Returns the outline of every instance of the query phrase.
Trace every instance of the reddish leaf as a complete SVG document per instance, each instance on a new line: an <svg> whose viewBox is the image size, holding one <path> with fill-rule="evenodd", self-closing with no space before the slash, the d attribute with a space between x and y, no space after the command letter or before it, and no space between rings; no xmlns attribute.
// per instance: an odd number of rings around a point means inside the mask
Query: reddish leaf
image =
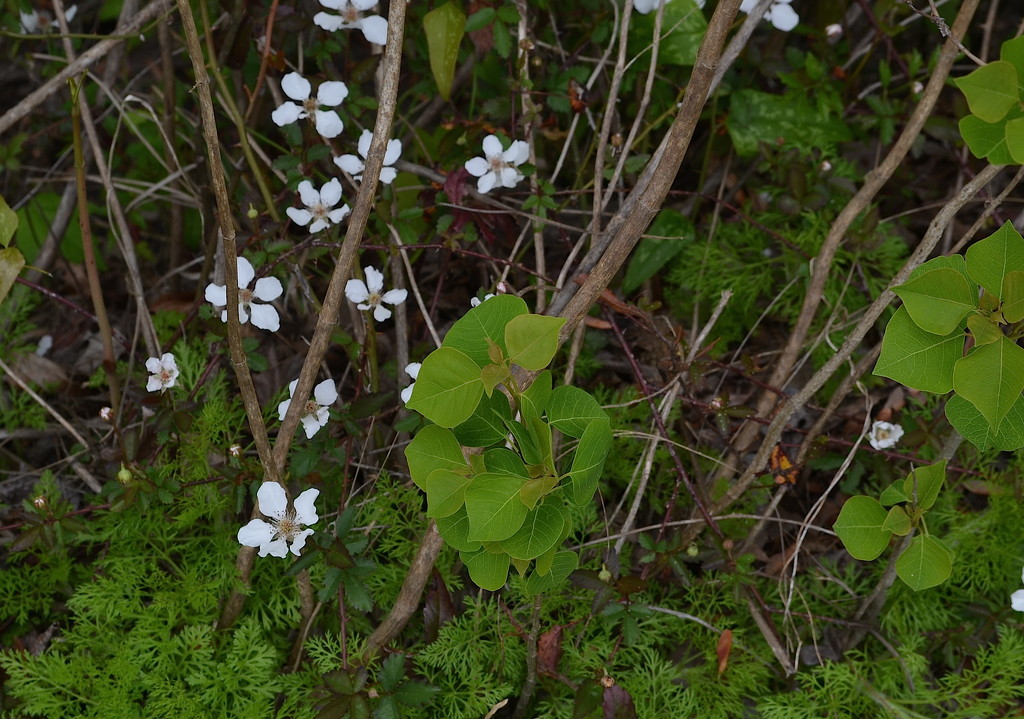
<svg viewBox="0 0 1024 719"><path fill-rule="evenodd" d="M554 675L558 674L558 666L562 653L562 639L563 629L561 625L557 625L544 633L538 638L538 670L539 674Z"/></svg>
<svg viewBox="0 0 1024 719"><path fill-rule="evenodd" d="M717 646L716 652L718 660L718 675L721 676L725 671L727 667L729 656L731 651L733 635L731 629L725 629L720 636Z"/></svg>

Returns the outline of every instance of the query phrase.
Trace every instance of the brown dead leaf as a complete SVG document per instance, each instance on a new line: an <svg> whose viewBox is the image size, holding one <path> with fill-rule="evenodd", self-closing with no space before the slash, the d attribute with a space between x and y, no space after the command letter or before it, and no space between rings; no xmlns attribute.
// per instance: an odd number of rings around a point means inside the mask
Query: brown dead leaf
<svg viewBox="0 0 1024 719"><path fill-rule="evenodd" d="M718 642L716 650L718 661L718 675L722 676L727 668L729 656L731 651L733 635L731 629L725 629L720 636Z"/></svg>

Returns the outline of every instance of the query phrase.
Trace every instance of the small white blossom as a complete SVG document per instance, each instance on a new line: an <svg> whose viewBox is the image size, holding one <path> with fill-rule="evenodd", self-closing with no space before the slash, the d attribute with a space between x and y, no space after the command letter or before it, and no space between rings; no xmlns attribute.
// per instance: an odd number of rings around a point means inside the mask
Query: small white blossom
<svg viewBox="0 0 1024 719"><path fill-rule="evenodd" d="M277 125L282 127L301 119L312 117L317 130L322 137L330 139L339 136L345 126L335 110L321 110L321 106L332 107L341 104L348 95L348 89L343 81L327 81L320 84L315 99L311 95L312 88L310 82L297 73L293 72L286 75L281 82L282 89L287 96L297 102L285 102L273 111L272 118Z"/></svg>
<svg viewBox="0 0 1024 719"><path fill-rule="evenodd" d="M515 168L529 158L529 145L524 141L513 141L508 150L503 150L501 143L497 136L492 134L484 138L482 145L485 157L474 157L465 163L465 169L474 176L478 177L477 190L483 194L496 187L512 188L525 177Z"/></svg>
<svg viewBox="0 0 1024 719"><path fill-rule="evenodd" d="M329 407L339 398L333 380L327 379L316 385L313 392L315 399L307 401L300 419L307 438L312 438L319 430L327 424L329 417ZM289 399L282 401L278 406L279 419L283 421L292 401L298 380L293 380L289 385Z"/></svg>
<svg viewBox="0 0 1024 719"><path fill-rule="evenodd" d="M786 32L793 30L799 22L799 16L790 6L791 0L775 0L771 5L762 19L769 21L779 30ZM740 7L740 11L748 13L754 9L759 0L743 0Z"/></svg>
<svg viewBox="0 0 1024 719"><path fill-rule="evenodd" d="M869 442L873 448L877 450L888 449L894 447L905 432L900 425L882 421L875 421L868 436Z"/></svg>
<svg viewBox="0 0 1024 719"><path fill-rule="evenodd" d="M236 458L241 457L243 452L242 446L236 443L229 446L228 451L229 455Z"/></svg>
<svg viewBox="0 0 1024 719"><path fill-rule="evenodd" d="M278 279L271 277L265 277L257 280L253 289L247 288L256 275L251 264L246 258L239 256L237 260L237 271L239 287L239 320L243 325L251 317L253 326L276 333L280 326L280 320L276 309L272 305L259 304L255 301L269 302L278 298L283 292L283 287ZM205 288L205 299L215 306L222 307L227 305L226 285L216 285L212 283ZM221 311L221 320L227 322L227 309Z"/></svg>
<svg viewBox="0 0 1024 719"><path fill-rule="evenodd" d="M369 15L364 17L362 13L368 10L376 4L377 0L320 0L321 5L329 9L337 11L338 15L323 12L319 12L313 17L314 23L325 30L332 32L341 29L360 29L366 40L377 45L385 45L387 40L388 28L387 20L378 15Z"/></svg>
<svg viewBox="0 0 1024 719"><path fill-rule="evenodd" d="M412 395L416 380L421 367L421 363L410 363L405 367L405 371L413 380L413 382L403 389L400 394L402 400L404 404L407 404Z"/></svg>
<svg viewBox="0 0 1024 719"><path fill-rule="evenodd" d="M358 155L347 154L334 158L334 162L339 168L353 176L356 181L361 181L372 138L372 132L364 129L359 139L357 147ZM391 184L397 175L397 171L391 166L399 159L402 148L401 141L397 139L390 139L387 144L379 180L385 184Z"/></svg>
<svg viewBox="0 0 1024 719"><path fill-rule="evenodd" d="M113 418L113 412L111 407L105 407L100 408L99 415L103 420L108 422L112 422Z"/></svg>
<svg viewBox="0 0 1024 719"><path fill-rule="evenodd" d="M32 10L30 13L19 12L21 24L21 31L26 34L38 34L50 32L58 28L58 25L52 15L47 11ZM77 5L73 5L65 9L65 19L69 24L77 13Z"/></svg>
<svg viewBox="0 0 1024 719"><path fill-rule="evenodd" d="M158 391L162 392L167 389L175 386L179 371L177 367L175 357L170 353L165 353L160 357L150 357L145 364L146 368L151 374L147 382L147 391L152 392Z"/></svg>
<svg viewBox="0 0 1024 719"><path fill-rule="evenodd" d="M347 297L351 302L356 303L359 310L366 310L373 309L373 315L376 321L383 322L391 316L392 312L382 304L398 305L404 302L407 296L407 289L392 289L382 294L383 286L383 274L371 266L364 267L365 281L353 278L347 282L345 291Z"/></svg>
<svg viewBox="0 0 1024 719"><path fill-rule="evenodd" d="M342 196L342 188L338 178L332 178L317 191L309 180L304 180L298 184L298 190L301 200L307 209L290 207L286 209L287 215L297 224L304 226L308 224L310 233L316 233L334 224L340 223L350 212L350 207L346 204L339 208L335 208Z"/></svg>
<svg viewBox="0 0 1024 719"><path fill-rule="evenodd" d="M1024 612L1024 589L1018 589L1011 594L1011 606L1015 611ZM1024 581L1024 572L1022 572L1022 581Z"/></svg>
<svg viewBox="0 0 1024 719"><path fill-rule="evenodd" d="M493 293L486 293L482 300L477 297L472 297L470 300L471 307L475 308L479 306L483 302L488 300L495 296Z"/></svg>
<svg viewBox="0 0 1024 719"><path fill-rule="evenodd" d="M837 23L833 23L826 26L825 31L826 37L830 43L836 42L843 36L843 29L841 25Z"/></svg>
<svg viewBox="0 0 1024 719"><path fill-rule="evenodd" d="M242 546L259 547L258 556L286 557L289 549L295 556L299 556L308 536L314 533L312 529L303 529L304 525L310 525L319 521L314 502L320 491L315 488L306 489L293 501L293 508L289 509L284 488L276 482L264 482L257 491L259 511L271 520L254 519L238 530L237 539Z"/></svg>
<svg viewBox="0 0 1024 719"><path fill-rule="evenodd" d="M919 81L915 81L912 85L912 92L915 96L921 94L924 90L924 85Z"/></svg>

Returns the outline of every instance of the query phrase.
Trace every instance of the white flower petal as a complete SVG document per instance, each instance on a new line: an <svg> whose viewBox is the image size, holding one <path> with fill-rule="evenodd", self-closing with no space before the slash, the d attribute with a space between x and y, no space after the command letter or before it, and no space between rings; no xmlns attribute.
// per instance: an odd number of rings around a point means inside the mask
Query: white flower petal
<svg viewBox="0 0 1024 719"><path fill-rule="evenodd" d="M350 5L362 12L370 9L376 4L378 0L346 0L346 5Z"/></svg>
<svg viewBox="0 0 1024 719"><path fill-rule="evenodd" d="M310 98L311 90L311 83L296 72L292 72L282 77L281 86L283 91L288 97L301 103Z"/></svg>
<svg viewBox="0 0 1024 719"><path fill-rule="evenodd" d="M314 504L319 494L318 488L308 488L298 495L293 502L297 521L306 526L314 524L318 521L318 515Z"/></svg>
<svg viewBox="0 0 1024 719"><path fill-rule="evenodd" d="M362 32L367 41L374 44L383 46L387 43L388 25L387 20L380 16L372 15L354 23Z"/></svg>
<svg viewBox="0 0 1024 719"><path fill-rule="evenodd" d="M298 383L298 378L290 382L288 386L289 397L294 397L294 393Z"/></svg>
<svg viewBox="0 0 1024 719"><path fill-rule="evenodd" d="M325 220L321 218L317 218L309 228L310 233L315 234L329 227L330 223Z"/></svg>
<svg viewBox="0 0 1024 719"><path fill-rule="evenodd" d="M770 21L777 29L786 32L793 30L799 23L799 16L789 5L780 3L773 6L770 11Z"/></svg>
<svg viewBox="0 0 1024 719"><path fill-rule="evenodd" d="M292 221L301 226L307 226L313 218L313 214L309 210L291 207L286 208L286 213Z"/></svg>
<svg viewBox="0 0 1024 719"><path fill-rule="evenodd" d="M257 498L260 512L269 517L280 520L286 516L287 508L287 500L284 488L276 482L270 481L266 481L261 484L257 492Z"/></svg>
<svg viewBox="0 0 1024 719"><path fill-rule="evenodd" d="M744 12L749 14L754 8L757 4L758 0L742 0L740 7L740 11Z"/></svg>
<svg viewBox="0 0 1024 719"><path fill-rule="evenodd" d="M395 169L388 167L383 167L379 176L380 182L384 184L392 184L397 176L397 172Z"/></svg>
<svg viewBox="0 0 1024 719"><path fill-rule="evenodd" d="M342 103L347 97L349 93L347 86L343 81L325 81L319 86L317 96L318 103L324 106L333 107Z"/></svg>
<svg viewBox="0 0 1024 719"><path fill-rule="evenodd" d="M348 281L345 289L346 297L352 302L358 304L367 300L370 294L366 285L362 280L353 278Z"/></svg>
<svg viewBox="0 0 1024 719"><path fill-rule="evenodd" d="M154 392L163 390L164 386L159 375L160 374L151 374L148 379L146 388L148 392Z"/></svg>
<svg viewBox="0 0 1024 719"><path fill-rule="evenodd" d="M486 194L496 185L498 178L497 174L492 171L486 173L479 178L477 185L478 191L482 194Z"/></svg>
<svg viewBox="0 0 1024 719"><path fill-rule="evenodd" d="M322 425L319 423L314 415L308 414L300 419L302 425L307 438L311 438L318 432Z"/></svg>
<svg viewBox="0 0 1024 719"><path fill-rule="evenodd" d="M398 305L404 303L407 297L408 293L406 289L392 289L382 295L381 301L393 305Z"/></svg>
<svg viewBox="0 0 1024 719"><path fill-rule="evenodd" d="M365 164L360 158L355 155L350 154L346 154L339 157L334 157L334 163L342 170L353 176L360 176L357 179L361 178L361 174L365 168Z"/></svg>
<svg viewBox="0 0 1024 719"><path fill-rule="evenodd" d="M291 403L291 399L286 399L279 403L278 409L279 419L281 421L283 421L289 408Z"/></svg>
<svg viewBox="0 0 1024 719"><path fill-rule="evenodd" d="M313 207L321 202L321 193L317 191L309 180L304 180L299 183L297 190L304 205L308 207Z"/></svg>
<svg viewBox="0 0 1024 719"><path fill-rule="evenodd" d="M273 306L264 304L253 304L250 306L251 314L251 322L257 328L273 332L277 332L280 327L280 320L278 312Z"/></svg>
<svg viewBox="0 0 1024 719"><path fill-rule="evenodd" d="M514 168L510 167L505 167L501 169L500 176L500 185L507 188L514 188L519 181L523 179L523 175Z"/></svg>
<svg viewBox="0 0 1024 719"><path fill-rule="evenodd" d="M318 405L327 406L332 405L338 398L338 394L333 380L327 379L317 384L314 389L314 397Z"/></svg>
<svg viewBox="0 0 1024 719"><path fill-rule="evenodd" d="M386 165L393 165L400 157L402 149L402 144L400 139L390 139L387 144L383 164Z"/></svg>
<svg viewBox="0 0 1024 719"><path fill-rule="evenodd" d="M285 540L283 539L278 539L265 544L261 545L257 555L261 557L268 555L280 558L286 557L288 552L288 546Z"/></svg>
<svg viewBox="0 0 1024 719"><path fill-rule="evenodd" d="M344 219L350 212L350 207L346 204L341 207L333 210L328 213L328 217L332 223L338 224L344 220Z"/></svg>
<svg viewBox="0 0 1024 719"><path fill-rule="evenodd" d="M253 293L256 298L264 302L269 302L275 300L282 295L283 291L282 283L276 277L265 277L257 280L254 288Z"/></svg>
<svg viewBox="0 0 1024 719"><path fill-rule="evenodd" d="M417 363L409 363L405 368L405 372L414 380L418 379L418 375L422 365L422 363Z"/></svg>
<svg viewBox="0 0 1024 719"><path fill-rule="evenodd" d="M465 169L472 175L477 177L481 177L489 171L490 167L489 163L483 157L475 157L467 161L464 165Z"/></svg>
<svg viewBox="0 0 1024 719"><path fill-rule="evenodd" d="M1024 590L1017 590L1011 594L1011 605L1013 609L1020 612L1024 612Z"/></svg>
<svg viewBox="0 0 1024 719"><path fill-rule="evenodd" d="M348 0L319 0L320 4L330 9L335 10L340 10L348 6Z"/></svg>
<svg viewBox="0 0 1024 719"><path fill-rule="evenodd" d="M343 19L339 16L323 12L319 12L314 15L313 20L316 25L329 32L333 32L341 29L344 25Z"/></svg>
<svg viewBox="0 0 1024 719"><path fill-rule="evenodd" d="M383 274L371 265L364 268L366 280L366 285L371 295L372 294L380 293L383 288Z"/></svg>
<svg viewBox="0 0 1024 719"><path fill-rule="evenodd" d="M295 556L299 556L301 551L305 544L308 537L315 532L309 528L295 534L290 550Z"/></svg>
<svg viewBox="0 0 1024 719"><path fill-rule="evenodd" d="M253 519L247 524L239 529L237 535L238 542L243 546L256 547L270 543L276 533L276 528L270 524L261 519Z"/></svg>
<svg viewBox="0 0 1024 719"><path fill-rule="evenodd" d="M33 10L31 13L19 12L21 23L22 32L28 34L36 34L39 30L39 15L37 11Z"/></svg>
<svg viewBox="0 0 1024 719"><path fill-rule="evenodd" d="M255 276L255 272L250 262L244 256L239 256L236 263L238 284L239 288L247 288Z"/></svg>
<svg viewBox="0 0 1024 719"><path fill-rule="evenodd" d="M517 165L524 163L529 159L529 145L524 141L518 140L513 142L508 150L503 153L503 159L507 162Z"/></svg>
<svg viewBox="0 0 1024 719"><path fill-rule="evenodd" d="M248 309L249 307L248 303L244 303L240 302L238 306L239 320L241 324L245 324L249 319ZM224 316L224 322L228 321L226 317L227 313L225 309Z"/></svg>
<svg viewBox="0 0 1024 719"><path fill-rule="evenodd" d="M374 308L373 315L377 322L383 322L390 318L393 312L382 304L379 304Z"/></svg>
<svg viewBox="0 0 1024 719"><path fill-rule="evenodd" d="M414 390L415 382L401 390L400 395L401 399L404 404L408 404Z"/></svg>
<svg viewBox="0 0 1024 719"><path fill-rule="evenodd" d="M344 126L342 121L337 113L332 110L327 111L315 110L315 125L318 132L321 136L327 139L331 139L338 136L342 133Z"/></svg>
<svg viewBox="0 0 1024 719"><path fill-rule="evenodd" d="M367 158L372 139L372 132L368 129L364 129L361 134L357 144L357 151L362 158Z"/></svg>
<svg viewBox="0 0 1024 719"><path fill-rule="evenodd" d="M488 159L496 156L500 156L503 154L503 150L501 142L497 136L492 133L484 138L482 145L484 152Z"/></svg>
<svg viewBox="0 0 1024 719"><path fill-rule="evenodd" d="M272 120L280 127L293 123L304 116L304 110L298 105L287 101L275 109L272 113Z"/></svg>
<svg viewBox="0 0 1024 719"><path fill-rule="evenodd" d="M327 207L334 207L341 200L342 194L342 188L338 178L333 178L323 185L320 191L320 196L322 204Z"/></svg>
<svg viewBox="0 0 1024 719"><path fill-rule="evenodd" d="M153 357L146 360L145 366L148 372L153 373L159 373L163 368L160 359Z"/></svg>

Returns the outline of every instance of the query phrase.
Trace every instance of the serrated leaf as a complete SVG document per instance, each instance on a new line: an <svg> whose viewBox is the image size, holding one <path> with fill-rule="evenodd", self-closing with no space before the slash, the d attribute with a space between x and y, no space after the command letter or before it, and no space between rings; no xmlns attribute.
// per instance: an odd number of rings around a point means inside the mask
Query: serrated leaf
<svg viewBox="0 0 1024 719"><path fill-rule="evenodd" d="M476 410L483 392L483 384L481 380L481 369L464 353L454 348L442 346L427 356L422 363L412 395L406 405L441 427L451 428L467 420Z"/></svg>
<svg viewBox="0 0 1024 719"><path fill-rule="evenodd" d="M1019 99L1017 70L1010 62L999 60L979 67L966 76L955 80L955 84L964 94L972 113L986 122L994 123L1004 118L1009 110L1016 105Z"/></svg>
<svg viewBox="0 0 1024 719"><path fill-rule="evenodd" d="M423 15L423 24L427 42L430 67L440 95L445 101L449 101L458 53L466 23L466 17L462 10L453 2L449 2Z"/></svg>
<svg viewBox="0 0 1024 719"><path fill-rule="evenodd" d="M939 335L947 335L956 329L965 316L976 308L978 299L976 286L972 286L961 274L952 269L939 268L923 274L892 290L901 297L911 317L918 326L928 332Z"/></svg>
<svg viewBox="0 0 1024 719"><path fill-rule="evenodd" d="M993 343L976 347L954 364L953 387L956 393L973 404L985 417L994 430L998 432L1003 419L1024 389L1024 350L1005 336Z"/></svg>
<svg viewBox="0 0 1024 719"><path fill-rule="evenodd" d="M427 477L436 469L447 469L454 470L465 469L467 465L458 442L451 431L435 425L427 425L421 429L406 448L405 453L413 481L420 489L425 491Z"/></svg>
<svg viewBox="0 0 1024 719"><path fill-rule="evenodd" d="M860 560L869 561L877 558L888 545L892 533L882 528L886 520L888 513L876 499L862 495L858 495L848 499L843 506L833 528L851 556Z"/></svg>
<svg viewBox="0 0 1024 719"><path fill-rule="evenodd" d="M946 416L952 427L982 451L991 447L1001 451L1013 451L1024 448L1024 396L1018 399L1004 418L998 432L994 431L980 411L964 398L954 394L946 404L945 410Z"/></svg>
<svg viewBox="0 0 1024 719"><path fill-rule="evenodd" d="M516 316L505 327L505 340L509 358L511 362L528 370L541 370L549 364L557 351L559 331L565 323L565 318L530 314Z"/></svg>
<svg viewBox="0 0 1024 719"><path fill-rule="evenodd" d="M930 392L945 393L953 389L953 367L963 353L964 333L957 331L944 337L924 331L915 324L905 307L900 307L888 323L884 334L881 353L873 370L874 374L892 379L909 387Z"/></svg>
<svg viewBox="0 0 1024 719"><path fill-rule="evenodd" d="M525 520L528 511L519 496L519 492L524 482L522 478L514 475L488 472L476 476L465 492L465 504L470 528L469 537L470 541L499 542L509 538L519 530Z"/></svg>
<svg viewBox="0 0 1024 719"><path fill-rule="evenodd" d="M909 546L896 561L897 574L911 589L918 591L939 585L951 576L953 555L941 541L928 535L920 535L913 538Z"/></svg>
<svg viewBox="0 0 1024 719"><path fill-rule="evenodd" d="M1024 241L1011 222L1007 221L991 235L973 244L965 254L967 271L972 279L983 287L990 293L1002 300L1004 278L1009 272L1024 270Z"/></svg>

